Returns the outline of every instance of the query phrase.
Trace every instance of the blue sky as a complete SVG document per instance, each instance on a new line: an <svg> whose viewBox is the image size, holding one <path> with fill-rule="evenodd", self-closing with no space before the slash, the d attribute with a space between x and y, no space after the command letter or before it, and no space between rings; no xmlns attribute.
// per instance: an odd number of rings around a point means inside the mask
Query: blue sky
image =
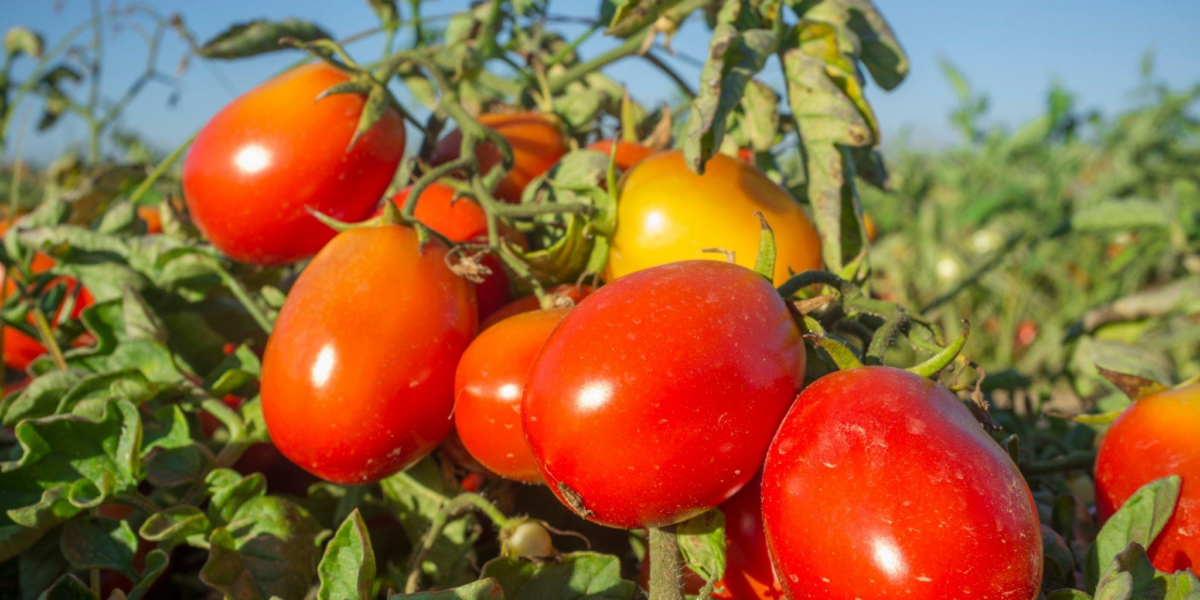
<svg viewBox="0 0 1200 600"><path fill-rule="evenodd" d="M868 91L884 129L885 144L903 134L913 146L946 145L957 140L946 116L956 101L937 64L940 57L949 58L966 73L974 88L991 96L989 122L1014 126L1042 111L1050 83L1058 81L1077 94L1084 108L1096 108L1109 114L1131 105L1142 57L1149 49L1155 52L1158 77L1177 87L1200 83L1200 2L1193 0L1012 0L1005 2L946 0L876 0L909 54L912 69L908 80L893 92ZM173 107L166 104L170 89L153 83L131 106L121 126L141 133L159 149L172 149L234 97L234 91L246 91L297 58L295 52L250 59L215 62L212 69L194 62L180 80L180 98ZM142 0L165 14L179 12L200 39L207 39L236 21L294 16L317 21L338 38L373 26L374 17L363 0ZM64 0L61 12L51 0L1 0L0 30L19 23L36 29L52 42L89 17L89 4L84 0ZM103 96L116 98L140 74L145 62L145 45L132 29L108 34ZM24 155L40 162L53 158L66 144L81 144L87 134L79 120L68 119L42 135L32 131L40 112L27 109L14 125L25 124ZM608 72L627 84L639 100L656 101L671 97L673 86L655 70L631 58ZM707 32L705 26L695 22L682 30L672 44L689 55L703 56ZM595 16L598 0L551 0L554 13ZM172 74L185 46L172 36L165 45L160 69ZM426 1L427 15L451 13L468 4L465 0ZM354 52L374 58L380 52L380 40L368 40L351 47ZM602 51L614 42L598 36L581 48L588 56ZM686 78L697 79L699 69L679 60L674 63ZM18 77L29 67L27 62L15 70Z"/></svg>

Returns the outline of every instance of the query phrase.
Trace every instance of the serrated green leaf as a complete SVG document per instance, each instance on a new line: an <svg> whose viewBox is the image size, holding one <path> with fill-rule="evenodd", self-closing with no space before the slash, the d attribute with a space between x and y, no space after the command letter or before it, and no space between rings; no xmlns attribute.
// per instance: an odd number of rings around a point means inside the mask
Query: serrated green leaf
<svg viewBox="0 0 1200 600"><path fill-rule="evenodd" d="M63 415L24 421L17 426L15 434L23 452L18 460L0 463L0 509L6 510L6 516L0 519L0 525L16 524L32 530L45 530L72 517L83 508L98 505L110 495L133 489L140 479L141 420L137 408L127 401L117 400L108 403L101 419L91 420L72 415ZM15 532L6 532L5 537L20 536Z"/></svg>
<svg viewBox="0 0 1200 600"><path fill-rule="evenodd" d="M331 38L328 34L318 26L309 22L295 19L285 19L277 22L259 20L233 25L206 42L196 52L208 58L225 59L242 58L289 48L279 43L280 38L290 38L303 42Z"/></svg>
<svg viewBox="0 0 1200 600"><path fill-rule="evenodd" d="M218 469L209 473L205 480L209 487L209 491L212 497L208 509L208 516L213 523L223 525L232 522L245 503L265 496L267 483L265 477L259 473L254 473L244 477L230 469Z"/></svg>
<svg viewBox="0 0 1200 600"><path fill-rule="evenodd" d="M718 508L710 510L678 525L676 531L680 549L688 567L698 574L706 581L717 581L724 577L726 566L726 541L724 525L724 515Z"/></svg>
<svg viewBox="0 0 1200 600"><path fill-rule="evenodd" d="M36 378L26 387L8 401L3 412L3 425L9 427L15 426L20 420L46 417L56 413L61 398L67 395L83 378L80 373L71 371L55 371Z"/></svg>
<svg viewBox="0 0 1200 600"><path fill-rule="evenodd" d="M138 547L137 537L127 522L123 520L83 515L71 520L65 525L62 536L62 552L74 568L82 570L96 568L120 572L128 577L136 579L138 575L132 564Z"/></svg>
<svg viewBox="0 0 1200 600"><path fill-rule="evenodd" d="M1179 476L1169 476L1147 483L1128 499L1106 522L1089 552L1085 573L1088 590L1095 590L1103 569L1112 563L1119 553L1123 552L1133 543L1147 548L1157 537L1174 511L1182 481Z"/></svg>
<svg viewBox="0 0 1200 600"><path fill-rule="evenodd" d="M278 596L282 598L302 598L308 590L315 575L319 550L316 540L321 531L320 525L303 508L285 499L272 496L257 496L240 504L229 522L232 529L221 527L214 529L209 539L211 549L208 559L200 573L201 581L224 594L249 600Z"/></svg>
<svg viewBox="0 0 1200 600"><path fill-rule="evenodd" d="M685 127L682 145L685 160L692 171L703 174L706 161L721 147L729 114L741 101L745 90L754 75L761 71L766 61L778 48L781 41L781 32L777 29L742 29L737 25L759 25L752 19L744 19L745 15L753 11L740 2L723 3L710 43L707 59L701 73L701 84L692 105Z"/></svg>
<svg viewBox="0 0 1200 600"><path fill-rule="evenodd" d="M1200 580L1191 572L1186 570L1170 575L1157 571L1151 563L1144 548L1136 542L1131 542L1128 548L1116 555L1103 574L1098 585L1095 596L1095 600L1197 600L1200 596Z"/></svg>
<svg viewBox="0 0 1200 600"><path fill-rule="evenodd" d="M539 600L545 598L568 600L592 599L630 600L636 589L635 583L620 578L620 562L618 557L591 552L579 552L560 555L556 561L541 564L518 557L502 557L494 559L485 564L481 573L482 578L495 578L503 589L505 598L509 600Z"/></svg>
<svg viewBox="0 0 1200 600"><path fill-rule="evenodd" d="M326 547L325 553L318 567L318 573L320 584L317 595L318 600L370 600L376 569L375 558L366 524L356 508L344 521Z"/></svg>
<svg viewBox="0 0 1200 600"><path fill-rule="evenodd" d="M139 529L139 535L146 540L158 542L166 551L184 542L187 538L197 535L207 534L211 528L211 524L204 512L193 506L185 505L170 507L149 516Z"/></svg>

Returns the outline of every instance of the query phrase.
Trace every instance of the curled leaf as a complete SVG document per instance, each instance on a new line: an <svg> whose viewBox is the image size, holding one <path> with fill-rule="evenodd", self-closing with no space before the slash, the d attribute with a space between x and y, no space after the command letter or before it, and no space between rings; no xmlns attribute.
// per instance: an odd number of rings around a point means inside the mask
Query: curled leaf
<svg viewBox="0 0 1200 600"><path fill-rule="evenodd" d="M285 19L281 21L259 20L233 25L206 42L198 49L197 53L208 58L225 59L243 58L280 50L289 47L280 43L281 38L290 38L303 42L330 38L329 34L316 25L309 22L295 19Z"/></svg>

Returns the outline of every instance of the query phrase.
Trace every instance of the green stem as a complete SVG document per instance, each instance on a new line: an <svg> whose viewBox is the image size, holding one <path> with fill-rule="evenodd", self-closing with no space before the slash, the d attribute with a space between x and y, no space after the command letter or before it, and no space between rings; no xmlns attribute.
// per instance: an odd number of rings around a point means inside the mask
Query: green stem
<svg viewBox="0 0 1200 600"><path fill-rule="evenodd" d="M643 46L647 36L655 35L655 20L651 20L637 32L631 35L620 45L590 60L574 65L558 76L550 80L549 88L552 93L558 93L564 90L569 84L624 58L637 54ZM712 2L712 0L684 0L666 12L680 20L694 10Z"/></svg>
<svg viewBox="0 0 1200 600"><path fill-rule="evenodd" d="M187 149L196 138L199 132L197 131L186 140L155 166L155 167L130 195L129 201L135 204L145 195L157 180L161 178L171 166L181 158Z"/></svg>
<svg viewBox="0 0 1200 600"><path fill-rule="evenodd" d="M1076 451L1064 457L1045 461L1033 462L1025 462L1020 465L1020 470L1023 474L1032 475L1048 474L1065 471L1089 469L1094 465L1096 455L1091 452L1082 452Z"/></svg>
<svg viewBox="0 0 1200 600"><path fill-rule="evenodd" d="M405 594L413 594L419 591L423 563L447 525L465 515L472 508L478 508L501 529L510 520L479 494L463 493L446 502L435 515L419 546L414 552L405 586Z"/></svg>
<svg viewBox="0 0 1200 600"><path fill-rule="evenodd" d="M31 313L43 345L49 352L56 366L60 370L66 370L67 366L63 352L53 334L47 317L42 309L35 302L31 302L32 306Z"/></svg>
<svg viewBox="0 0 1200 600"><path fill-rule="evenodd" d="M101 59L103 51L103 21L100 0L92 0L93 27L92 54L90 63L91 78L87 109L88 115L95 115L98 108L101 78ZM94 118L89 121L89 162L95 163L99 158L99 127Z"/></svg>
<svg viewBox="0 0 1200 600"><path fill-rule="evenodd" d="M684 600L685 596L682 587L682 577L683 561L674 526L649 529L649 553L650 563L649 600Z"/></svg>
<svg viewBox="0 0 1200 600"><path fill-rule="evenodd" d="M222 266L218 260L211 257L207 257L210 266L217 274L223 283L231 292L265 333L270 334L273 329L273 323L264 313L241 282Z"/></svg>

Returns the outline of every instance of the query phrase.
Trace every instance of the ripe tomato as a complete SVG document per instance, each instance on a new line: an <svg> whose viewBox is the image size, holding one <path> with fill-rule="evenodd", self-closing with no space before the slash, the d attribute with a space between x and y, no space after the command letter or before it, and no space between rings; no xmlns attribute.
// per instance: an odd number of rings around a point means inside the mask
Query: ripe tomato
<svg viewBox="0 0 1200 600"><path fill-rule="evenodd" d="M863 222L865 231L869 242L874 243L878 236L878 228L873 218L869 214L863 213Z"/></svg>
<svg viewBox="0 0 1200 600"><path fill-rule="evenodd" d="M616 167L622 171L628 170L645 159L653 155L655 151L636 142L604 139L596 142L588 146L588 149L598 151L608 155L612 152L614 142L617 146L615 158Z"/></svg>
<svg viewBox="0 0 1200 600"><path fill-rule="evenodd" d="M363 483L377 480L409 466L435 448L451 429L454 368L478 326L471 284L451 272L444 262L448 249L435 239L419 254L416 233L408 227L388 226L355 228L342 233L327 245L301 274L282 309L267 344L262 371L261 395L263 412L272 440L286 457L317 476L336 483Z"/></svg>
<svg viewBox="0 0 1200 600"><path fill-rule="evenodd" d="M725 600L778 600L783 598L783 592L772 567L763 526L762 507L761 476L757 476L740 491L720 506L725 518L727 564L724 578L715 588L722 591L714 596Z"/></svg>
<svg viewBox="0 0 1200 600"><path fill-rule="evenodd" d="M511 316L522 313L539 310L540 304L536 296L530 295L518 299L504 306L481 321L480 331L485 330L499 322ZM577 304L595 290L592 286L584 285L563 284L551 289L547 293L569 299Z"/></svg>
<svg viewBox="0 0 1200 600"><path fill-rule="evenodd" d="M549 338L530 371L522 404L524 431L543 476L554 493L571 509L595 522L621 528L659 527L682 521L720 504L748 482L760 467L770 439L803 380L805 355L799 332L779 294L759 275L740 266L714 261L684 261L639 272L602 287L572 310Z"/></svg>
<svg viewBox="0 0 1200 600"><path fill-rule="evenodd" d="M526 443L521 423L521 401L529 368L548 337L570 309L549 309L522 313L503 320L479 335L467 349L458 365L455 378L455 427L464 446L480 463L500 476L528 483L538 483L542 481L533 456Z"/></svg>
<svg viewBox="0 0 1200 600"><path fill-rule="evenodd" d="M468 198L455 198L454 188L434 182L425 189L415 208L414 217L453 242L464 242L474 240L486 240L487 232L486 212L475 201ZM498 256L489 253L479 261L493 272L484 281L475 285L480 318L486 317L505 305L511 298L509 279ZM528 243L522 231L501 224L500 234L519 246L527 247ZM412 186L400 191L393 199L398 208L403 207ZM376 216L382 214L384 206L375 211Z"/></svg>
<svg viewBox="0 0 1200 600"><path fill-rule="evenodd" d="M344 72L319 62L295 69L271 80L230 103L203 128L188 152L183 168L183 192L193 220L214 245L234 259L256 264L285 264L313 255L336 234L310 214L310 209L347 222L359 221L371 212L390 183L404 151L405 131L400 114L390 107L375 126L349 147L366 99L358 94L338 94L315 100L327 88L350 80Z"/></svg>
<svg viewBox="0 0 1200 600"><path fill-rule="evenodd" d="M31 363L47 351L40 341L13 327L0 326L3 330L3 359L6 366L21 371L26 370ZM62 277L53 280L47 289L61 282L66 282L68 296L77 294L74 307L71 312L71 318L78 318L84 309L94 304L94 299L86 288L82 288L74 278ZM46 255L37 252L30 263L31 270L35 275L50 270L55 264L55 260ZM0 270L0 284L4 287L5 298L18 294L15 281L8 279L6 270ZM52 322L57 320L61 313L61 307L58 315L46 315ZM26 319L30 324L34 324L34 318L31 313ZM8 228L6 224L0 228L0 236Z"/></svg>
<svg viewBox="0 0 1200 600"><path fill-rule="evenodd" d="M885 367L865 367L826 375L805 389L781 425L768 453L763 475L763 518L775 570L789 598L822 598L832 600L902 598L925 599L970 598L978 600L1031 599L1039 592L1043 562L1039 520L1032 495L1012 460L981 428L967 408L952 394L928 380L902 370Z"/></svg>
<svg viewBox="0 0 1200 600"><path fill-rule="evenodd" d="M158 208L154 206L144 205L138 207L136 212L138 216L146 225L146 234L151 235L161 233L162 229L161 217Z"/></svg>
<svg viewBox="0 0 1200 600"><path fill-rule="evenodd" d="M496 197L509 202L518 202L524 189L533 179L550 170L567 151L561 132L551 120L538 113L517 113L513 114L484 114L479 119L480 123L493 129L508 141L513 151L514 167L499 183L495 191ZM455 130L439 141L432 161L435 166L459 157L462 140L461 131ZM476 148L481 172L486 172L501 162L501 154L492 144L484 144Z"/></svg>
<svg viewBox="0 0 1200 600"><path fill-rule="evenodd" d="M1105 435L1098 453L1095 471L1097 513L1102 524L1140 487L1154 480L1173 474L1182 477L1182 488L1174 513L1147 552L1157 569L1168 573L1186 569L1195 569L1200 563L1200 439L1200 383L1182 388L1163 392L1136 402L1116 420Z"/></svg>
<svg viewBox="0 0 1200 600"><path fill-rule="evenodd" d="M686 167L681 151L671 151L647 158L623 178L620 187L617 224L605 276L608 282L636 271L671 262L693 259L726 260L720 253L704 253L704 249L717 248L734 252L737 264L753 266L757 256L760 237L760 223L753 213L761 212L774 230L778 251L774 280L777 285L786 280L790 273L822 268L820 242L814 227L797 202L785 191L753 167L728 156L718 154L708 162L705 176L696 175Z"/></svg>

